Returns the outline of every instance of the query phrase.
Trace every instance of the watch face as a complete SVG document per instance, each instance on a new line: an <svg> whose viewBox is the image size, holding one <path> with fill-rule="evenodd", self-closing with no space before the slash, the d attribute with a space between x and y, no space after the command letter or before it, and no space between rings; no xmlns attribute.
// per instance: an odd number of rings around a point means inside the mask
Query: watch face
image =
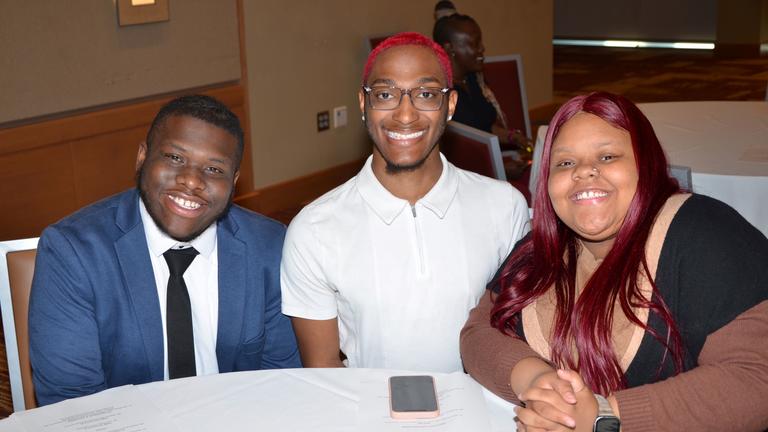
<svg viewBox="0 0 768 432"><path fill-rule="evenodd" d="M620 428L620 422L617 417L609 416L603 417L597 417L595 421L594 426L593 432L619 432Z"/></svg>

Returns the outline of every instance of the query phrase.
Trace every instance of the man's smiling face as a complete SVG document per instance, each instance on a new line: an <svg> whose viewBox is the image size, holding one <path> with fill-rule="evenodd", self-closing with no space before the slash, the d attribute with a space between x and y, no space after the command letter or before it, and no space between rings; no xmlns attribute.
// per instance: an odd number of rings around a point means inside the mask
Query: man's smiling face
<svg viewBox="0 0 768 432"><path fill-rule="evenodd" d="M152 144L141 143L137 157L138 187L147 211L161 230L178 241L189 241L195 238L228 210L239 173L236 163L237 139L226 130L191 116L172 114L156 132Z"/></svg>
<svg viewBox="0 0 768 432"><path fill-rule="evenodd" d="M403 95L399 106L392 110L376 110L370 108L363 90L359 94L361 111L366 115L368 130L375 146L374 159L383 158L389 172L412 171L421 167L429 157L439 157L436 147L445 127L447 115L453 112L456 102L455 91L441 97L445 99L437 111L422 111L415 109L411 98L419 97L417 87L442 88L450 86L435 54L429 48L415 45L403 45L388 49L380 54L372 68L366 83L368 87L396 87L402 89L414 89L410 96Z"/></svg>

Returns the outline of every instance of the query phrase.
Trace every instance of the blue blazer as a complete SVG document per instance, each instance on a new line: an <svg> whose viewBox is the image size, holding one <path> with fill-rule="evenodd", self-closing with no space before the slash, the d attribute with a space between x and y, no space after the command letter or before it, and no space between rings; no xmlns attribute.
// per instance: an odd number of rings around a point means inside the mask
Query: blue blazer
<svg viewBox="0 0 768 432"><path fill-rule="evenodd" d="M39 241L29 309L30 350L35 390L39 404L43 405L127 384L137 384L164 380L163 328L157 290L140 213L138 193L134 188L89 206L45 229ZM285 226L274 221L234 205L217 224L219 304L216 354L220 372L293 367L301 367L295 338L289 319L282 314L279 269Z"/></svg>

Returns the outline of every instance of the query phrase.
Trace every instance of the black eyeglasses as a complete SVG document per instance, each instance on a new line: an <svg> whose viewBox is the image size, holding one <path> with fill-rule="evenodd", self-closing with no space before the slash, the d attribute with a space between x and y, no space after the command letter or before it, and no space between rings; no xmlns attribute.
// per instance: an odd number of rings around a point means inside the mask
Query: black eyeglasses
<svg viewBox="0 0 768 432"><path fill-rule="evenodd" d="M383 86L371 87L363 86L362 88L366 95L369 107L375 110L393 110L399 107L404 95L408 95L413 105L417 110L424 111L436 111L441 108L445 95L451 91L451 88L419 87L408 89L403 89L391 86Z"/></svg>

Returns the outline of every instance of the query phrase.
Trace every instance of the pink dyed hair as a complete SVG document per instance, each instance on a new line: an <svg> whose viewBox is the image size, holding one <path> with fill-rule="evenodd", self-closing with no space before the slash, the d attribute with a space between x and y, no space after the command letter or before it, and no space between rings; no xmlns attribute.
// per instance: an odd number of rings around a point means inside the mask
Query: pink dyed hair
<svg viewBox="0 0 768 432"><path fill-rule="evenodd" d="M408 45L423 46L431 49L437 58L447 80L447 86L452 86L453 81L453 77L450 59L444 49L438 44L431 39L417 32L403 32L392 36L386 39L376 46L371 52L368 57L363 70L362 83L365 85L375 62L378 56L384 51L390 48Z"/></svg>
<svg viewBox="0 0 768 432"><path fill-rule="evenodd" d="M626 379L613 350L611 335L613 309L616 301L630 321L646 330L670 353L676 374L683 369L683 346L678 327L650 275L645 254L645 245L655 218L669 196L680 191L677 182L668 175L666 157L649 121L636 106L622 96L601 92L574 97L564 104L553 117L545 139L539 176L534 201L534 215L531 236L518 247L503 269L499 282L500 289L491 314L491 325L508 334L517 325L521 310L553 288L556 298L556 311L550 343L553 362L559 366L578 370L592 391L607 395L627 386ZM593 114L612 125L627 131L630 135L638 173L637 189L612 248L577 298L575 289L576 264L579 249L576 235L556 215L549 196L548 187L551 147L563 125L580 112ZM645 307L666 325L666 335L661 334L639 319L632 308ZM640 274L648 276L653 290L652 299L645 299L637 282ZM659 372L671 357L665 355L659 366ZM572 340L578 355L577 361L571 353Z"/></svg>

